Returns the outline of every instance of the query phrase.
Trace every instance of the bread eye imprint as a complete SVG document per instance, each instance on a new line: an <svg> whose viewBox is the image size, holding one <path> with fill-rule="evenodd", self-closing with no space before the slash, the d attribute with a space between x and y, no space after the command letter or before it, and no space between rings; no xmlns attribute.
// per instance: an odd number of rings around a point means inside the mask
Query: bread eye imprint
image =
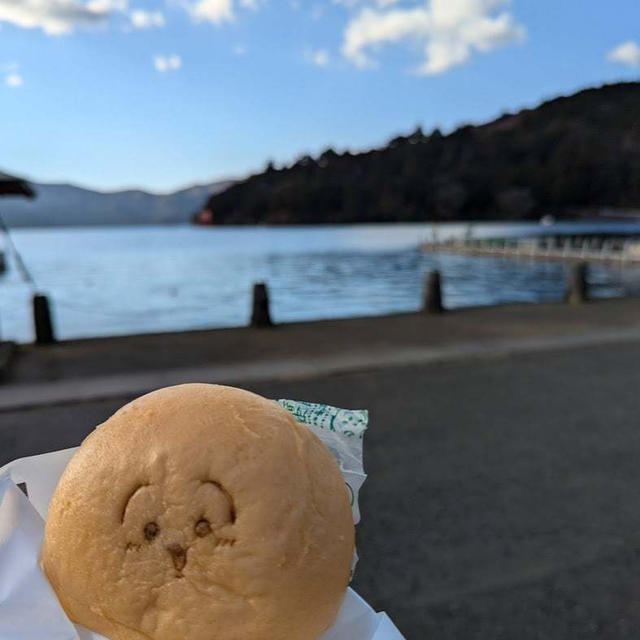
<svg viewBox="0 0 640 640"><path fill-rule="evenodd" d="M216 533L220 525L229 524L235 524L236 518L235 506L232 498L228 491L219 483L215 481L207 480L201 484L209 487L216 493L209 497L212 501L214 517L214 526L209 519L203 515L194 523L194 532L197 537L203 538L211 534L216 535L216 546L233 546L236 539L220 537ZM124 524L126 514L133 500L144 500L145 492L150 489L151 484L139 484L132 490L123 506L121 514L121 522ZM152 543L158 536L161 530L156 521L149 521L142 528L143 537L148 543ZM140 545L128 542L127 549L139 549ZM221 497L223 502L219 502Z"/></svg>
<svg viewBox="0 0 640 640"><path fill-rule="evenodd" d="M211 533L212 529L209 521L205 518L201 518L195 525L194 529L197 536L200 537L204 537Z"/></svg>
<svg viewBox="0 0 640 640"><path fill-rule="evenodd" d="M160 527L154 522L150 522L145 525L143 532L145 539L150 542L156 538L160 531Z"/></svg>

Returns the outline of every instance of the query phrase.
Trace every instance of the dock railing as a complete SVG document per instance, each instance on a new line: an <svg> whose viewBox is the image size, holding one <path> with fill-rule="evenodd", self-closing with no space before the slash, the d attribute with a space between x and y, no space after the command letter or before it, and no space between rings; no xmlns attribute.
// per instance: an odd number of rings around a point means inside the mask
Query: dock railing
<svg viewBox="0 0 640 640"><path fill-rule="evenodd" d="M450 239L439 242L426 242L421 245L422 251L433 252L442 252L473 255L485 255L554 260L612 262L624 265L640 264L640 237L589 235L562 235L558 234L516 238L472 238Z"/></svg>

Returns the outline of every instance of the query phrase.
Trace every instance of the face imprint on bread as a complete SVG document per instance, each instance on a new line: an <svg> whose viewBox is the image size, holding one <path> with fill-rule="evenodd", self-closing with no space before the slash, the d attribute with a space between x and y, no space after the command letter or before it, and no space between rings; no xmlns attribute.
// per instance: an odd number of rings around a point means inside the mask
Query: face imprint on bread
<svg viewBox="0 0 640 640"><path fill-rule="evenodd" d="M49 507L41 563L70 619L113 640L308 640L319 637L334 619L346 590L354 544L353 518L340 469L323 443L276 403L244 391L210 385L187 385L151 393L120 410L87 437L64 472Z"/></svg>
<svg viewBox="0 0 640 640"><path fill-rule="evenodd" d="M189 480L185 486L168 486L168 479L161 484L137 483L124 500L121 517L125 554L124 563L129 569L140 563L158 562L159 575L167 581L190 578L189 563L195 564L199 567L198 577L201 577L201 565L206 564L213 554L222 553L235 544L234 526L236 518L234 502L228 491L217 480ZM180 500L188 497L189 491L193 494L191 500Z"/></svg>

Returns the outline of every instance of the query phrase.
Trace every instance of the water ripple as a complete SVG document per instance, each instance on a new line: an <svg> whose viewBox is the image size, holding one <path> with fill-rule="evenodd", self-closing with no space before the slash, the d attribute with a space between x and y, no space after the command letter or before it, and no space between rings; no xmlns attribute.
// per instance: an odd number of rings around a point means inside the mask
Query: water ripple
<svg viewBox="0 0 640 640"><path fill-rule="evenodd" d="M58 336L66 338L241 325L248 323L252 284L265 280L271 289L273 317L280 322L381 314L419 309L425 273L434 268L442 270L445 302L450 307L525 301L560 300L563 295L566 265L560 263L440 254L422 254L416 247L434 234L431 224L412 225L370 225L337 227L231 228L156 227L16 230L13 236L39 286L52 300ZM31 341L30 291L20 280L15 267L0 279L0 334L3 339ZM603 297L640 293L640 270L595 264L589 271L594 294ZM521 231L524 225L475 225L476 235ZM464 234L467 225L438 225L438 237Z"/></svg>

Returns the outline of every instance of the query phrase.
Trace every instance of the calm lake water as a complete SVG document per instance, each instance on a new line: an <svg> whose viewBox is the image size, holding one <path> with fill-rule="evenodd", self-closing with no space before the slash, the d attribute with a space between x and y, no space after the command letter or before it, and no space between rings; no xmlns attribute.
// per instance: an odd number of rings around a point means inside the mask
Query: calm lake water
<svg viewBox="0 0 640 640"><path fill-rule="evenodd" d="M68 338L243 325L248 322L252 284L265 280L271 289L273 318L278 322L370 315L419 309L425 272L438 267L443 273L445 304L451 307L524 301L558 300L562 299L566 265L561 263L421 253L417 248L422 241L433 238L433 226L428 224L404 225L399 224L317 227L252 227L198 228L187 226L15 230L12 235L39 288L51 298L58 337ZM30 303L31 290L22 280L12 261L8 272L0 278L0 332L1 338L29 342L33 336ZM589 271L596 296L616 296L640 292L640 270L596 265ZM475 236L522 232L538 225L495 225L474 225ZM437 225L438 238L464 234L469 225Z"/></svg>

